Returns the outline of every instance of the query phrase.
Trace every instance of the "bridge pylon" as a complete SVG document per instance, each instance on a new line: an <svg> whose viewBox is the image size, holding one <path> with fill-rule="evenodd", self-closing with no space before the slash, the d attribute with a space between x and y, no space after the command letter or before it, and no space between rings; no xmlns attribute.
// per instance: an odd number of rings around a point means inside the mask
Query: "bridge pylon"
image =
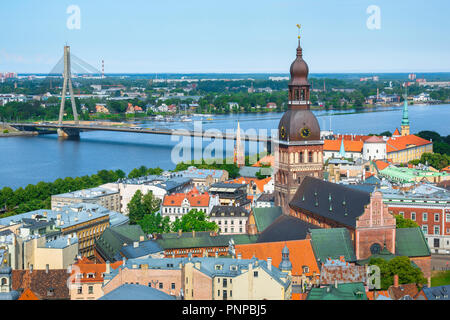
<svg viewBox="0 0 450 320"><path fill-rule="evenodd" d="M72 82L71 71L70 46L64 46L64 62L63 83L63 87L62 91L60 108L58 124L61 125L63 120L65 103L67 88L68 86L69 90L70 96L75 124L79 124L78 114L77 112L74 94ZM57 129L59 137L79 136L79 131L68 132L61 129Z"/></svg>

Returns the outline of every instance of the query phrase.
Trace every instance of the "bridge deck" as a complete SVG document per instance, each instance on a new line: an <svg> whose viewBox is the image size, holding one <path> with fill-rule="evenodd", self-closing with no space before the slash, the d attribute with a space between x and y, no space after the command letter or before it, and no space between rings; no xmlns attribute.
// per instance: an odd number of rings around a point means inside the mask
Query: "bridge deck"
<svg viewBox="0 0 450 320"><path fill-rule="evenodd" d="M52 124L46 123L42 124L28 123L10 123L9 126L20 128L40 128L65 129L85 131L107 131L139 133L163 135L173 135L197 137L210 138L220 138L228 140L236 140L236 134L221 133L221 137L217 132L207 131L198 132L185 129L163 129L151 128L129 127L104 126L65 124L60 125L58 124ZM243 135L241 140L246 141L267 142L271 141L271 137L264 137Z"/></svg>

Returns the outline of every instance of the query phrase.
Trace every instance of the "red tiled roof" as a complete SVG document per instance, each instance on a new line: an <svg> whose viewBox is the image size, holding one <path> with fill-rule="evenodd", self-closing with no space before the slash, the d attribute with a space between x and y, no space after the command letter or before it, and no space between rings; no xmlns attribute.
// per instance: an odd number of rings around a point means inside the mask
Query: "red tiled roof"
<svg viewBox="0 0 450 320"><path fill-rule="evenodd" d="M264 186L271 181L271 179L273 178L269 177L262 179L260 179L248 177L240 177L233 180L224 181L226 182L224 183L229 183L244 184L248 185L251 183L257 184L256 185L257 187L260 192L263 192L264 190Z"/></svg>
<svg viewBox="0 0 450 320"><path fill-rule="evenodd" d="M403 297L407 295L408 295L412 298L414 298L418 293L418 289L416 284L412 283L410 284L401 284L396 287L394 286L390 286L388 290L390 295L393 300L398 300Z"/></svg>
<svg viewBox="0 0 450 320"><path fill-rule="evenodd" d="M378 170L382 170L389 166L389 163L383 162L385 161L377 160L376 159L375 163L378 169Z"/></svg>
<svg viewBox="0 0 450 320"><path fill-rule="evenodd" d="M345 140L344 138L344 147L346 152L362 152L364 142L362 141L357 141ZM338 152L340 150L341 144L342 139L338 140L324 140L324 145L323 150L326 151L334 151Z"/></svg>
<svg viewBox="0 0 450 320"><path fill-rule="evenodd" d="M209 205L210 195L207 193L200 194L198 190L195 188L188 193L178 193L164 196L163 203L162 205L165 206L177 207L182 205L183 200L186 199L189 201L191 207L208 207Z"/></svg>
<svg viewBox="0 0 450 320"><path fill-rule="evenodd" d="M272 264L277 267L280 264L282 255L281 254L283 247L287 245L289 252L289 257L292 264L292 275L303 275L303 266L306 266L310 269L306 276L312 276L314 272L319 276L319 269L315 258L310 240L294 240L292 241L283 241L277 242L259 243L236 245L235 248L236 254L241 254L243 259L250 259L254 256L259 259L264 260L268 258L272 258Z"/></svg>
<svg viewBox="0 0 450 320"><path fill-rule="evenodd" d="M400 132L399 132L398 128L396 128L393 134L393 136L400 136Z"/></svg>
<svg viewBox="0 0 450 320"><path fill-rule="evenodd" d="M427 145L432 143L432 142L414 135L405 135L407 136L403 136L394 138L390 138L387 142L387 144L386 149L387 153L394 152L407 149L408 147L421 146Z"/></svg>
<svg viewBox="0 0 450 320"><path fill-rule="evenodd" d="M389 292L386 290L379 290L381 291L376 291L376 295L377 297L381 295L385 297L390 298ZM374 295L375 291L367 291L366 294L369 300L374 300Z"/></svg>
<svg viewBox="0 0 450 320"><path fill-rule="evenodd" d="M84 262L84 258L76 262L73 266L71 276L79 273L83 274L82 278L72 277L72 282L89 283L103 282L103 274L106 270L106 263L101 264L93 263L90 261L87 263ZM110 264L111 269L117 269L124 262L118 261ZM91 278L88 277L88 274L93 274L93 277Z"/></svg>
<svg viewBox="0 0 450 320"><path fill-rule="evenodd" d="M24 290L29 289L35 294L37 298L41 300L45 299L58 300L66 300L70 299L70 294L67 285L67 281L70 275L68 274L66 269L51 269L47 271L45 270L33 270L32 272L29 270L12 270L12 289L16 291L22 289Z"/></svg>

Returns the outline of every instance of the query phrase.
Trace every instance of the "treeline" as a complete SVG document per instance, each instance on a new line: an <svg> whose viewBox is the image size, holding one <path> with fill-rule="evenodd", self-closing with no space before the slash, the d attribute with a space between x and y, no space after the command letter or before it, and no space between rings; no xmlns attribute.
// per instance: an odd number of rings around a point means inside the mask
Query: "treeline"
<svg viewBox="0 0 450 320"><path fill-rule="evenodd" d="M126 177L131 178L154 174L159 175L164 171L160 168L149 168L143 166L132 170L128 176L121 170L99 170L96 174L73 178L69 177L62 179L58 179L53 182L40 182L34 185L30 184L24 188L21 187L15 190L5 187L0 190L0 212L5 212L1 217L9 216L41 209L51 209L51 196L64 193L71 192L88 188L94 188L106 183L110 183Z"/></svg>

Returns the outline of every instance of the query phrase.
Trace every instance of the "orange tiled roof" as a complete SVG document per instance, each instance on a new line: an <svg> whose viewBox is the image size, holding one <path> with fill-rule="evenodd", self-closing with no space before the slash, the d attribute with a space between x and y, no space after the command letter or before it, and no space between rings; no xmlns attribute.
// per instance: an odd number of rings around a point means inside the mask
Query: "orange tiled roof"
<svg viewBox="0 0 450 320"><path fill-rule="evenodd" d="M292 264L292 275L303 275L303 266L308 266L310 271L304 275L308 276L312 276L314 272L319 276L319 269L315 258L310 240L295 240L293 241L285 241L265 243L259 243L235 245L236 254L241 254L243 259L250 259L254 256L259 259L265 260L270 257L274 266L278 267L281 261L281 252L286 244L290 252L289 257Z"/></svg>
<svg viewBox="0 0 450 320"><path fill-rule="evenodd" d="M386 297L389 298L390 298L389 292L386 290L379 290L381 291L376 291L378 297L379 296L381 295ZM369 300L374 300L374 291L367 291L366 294Z"/></svg>
<svg viewBox="0 0 450 320"><path fill-rule="evenodd" d="M24 290L24 291L18 299L19 300L39 300L35 294L28 288Z"/></svg>
<svg viewBox="0 0 450 320"><path fill-rule="evenodd" d="M396 128L393 134L393 136L400 136L401 135L398 129L399 128Z"/></svg>
<svg viewBox="0 0 450 320"><path fill-rule="evenodd" d="M334 135L335 139L340 140L343 138L345 142L346 140L353 141L365 141L371 137L372 136L364 135L360 135L342 134L336 134Z"/></svg>
<svg viewBox="0 0 450 320"><path fill-rule="evenodd" d="M292 293L292 297L291 300L306 300L308 294L306 293Z"/></svg>
<svg viewBox="0 0 450 320"><path fill-rule="evenodd" d="M247 185L253 182L257 187L260 192L263 192L264 190L264 186L271 181L271 179L273 178L269 177L262 179L253 178L245 177L240 177L233 180L225 181L225 183L248 184Z"/></svg>
<svg viewBox="0 0 450 320"><path fill-rule="evenodd" d="M265 165L269 165L273 167L274 165L275 159L273 155L269 154L262 158L256 163L251 166L256 167L260 167L264 164Z"/></svg>
<svg viewBox="0 0 450 320"><path fill-rule="evenodd" d="M444 168L440 171L442 172L446 172L450 173L450 166L448 166Z"/></svg>
<svg viewBox="0 0 450 320"><path fill-rule="evenodd" d="M362 152L364 142L359 140L360 141L356 141L346 140L344 138L344 147L346 152ZM341 145L341 141L342 139L338 140L324 140L324 145L323 150L326 151L334 151L338 152L340 149Z"/></svg>
<svg viewBox="0 0 450 320"><path fill-rule="evenodd" d="M191 207L208 207L210 198L209 194L207 193L200 194L196 188L188 193L178 193L164 196L163 206L174 206L176 207L181 206L184 199L188 199Z"/></svg>
<svg viewBox="0 0 450 320"><path fill-rule="evenodd" d="M423 146L429 144L433 143L432 142L414 135L405 135L407 136L403 136L394 138L390 138L387 142L386 149L387 153L394 152L407 149L407 148L411 146Z"/></svg>
<svg viewBox="0 0 450 320"><path fill-rule="evenodd" d="M389 163L383 162L385 161L377 160L375 162L378 169L378 170L382 170L389 166Z"/></svg>
<svg viewBox="0 0 450 320"><path fill-rule="evenodd" d="M74 264L72 268L72 275L79 273L83 274L83 276L80 280L75 277L72 277L72 282L78 281L84 283L103 282L103 278L102 274L106 271L106 263L101 264L93 263L83 263L81 259ZM111 269L117 269L124 262L118 261L110 264ZM92 278L88 278L88 274L94 274Z"/></svg>

